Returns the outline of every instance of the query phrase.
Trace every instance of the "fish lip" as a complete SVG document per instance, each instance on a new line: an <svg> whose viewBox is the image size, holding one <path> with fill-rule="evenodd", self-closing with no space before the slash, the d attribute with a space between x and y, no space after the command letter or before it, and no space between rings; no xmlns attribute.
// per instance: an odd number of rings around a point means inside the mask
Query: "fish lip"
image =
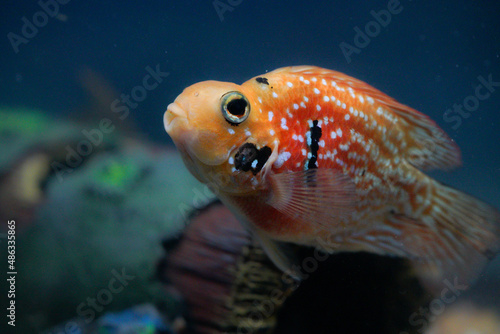
<svg viewBox="0 0 500 334"><path fill-rule="evenodd" d="M171 133L171 131L175 126L175 120L179 120L182 119L187 120L187 112L176 103L174 102L168 105L166 111L164 115L164 126L167 133Z"/></svg>

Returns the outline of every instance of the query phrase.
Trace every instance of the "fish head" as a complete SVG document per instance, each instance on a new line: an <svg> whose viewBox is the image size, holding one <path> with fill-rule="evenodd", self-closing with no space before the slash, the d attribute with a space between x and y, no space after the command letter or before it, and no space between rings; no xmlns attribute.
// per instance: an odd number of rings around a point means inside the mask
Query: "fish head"
<svg viewBox="0 0 500 334"><path fill-rule="evenodd" d="M268 127L257 107L252 90L233 83L213 81L204 81L188 87L168 106L164 116L164 123L166 131L170 135L181 154L188 169L200 181L221 191L235 194L254 190L262 185L264 176L270 168L277 155L277 140L270 135Z"/></svg>

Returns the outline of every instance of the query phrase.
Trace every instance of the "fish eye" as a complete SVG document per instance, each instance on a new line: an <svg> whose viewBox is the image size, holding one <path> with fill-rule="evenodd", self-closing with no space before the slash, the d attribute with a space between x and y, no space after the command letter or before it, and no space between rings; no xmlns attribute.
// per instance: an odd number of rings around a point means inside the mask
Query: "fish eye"
<svg viewBox="0 0 500 334"><path fill-rule="evenodd" d="M248 118L250 111L250 105L246 97L242 94L238 92L233 91L225 94L221 98L221 107L222 113L225 119L230 123L234 125L240 124Z"/></svg>

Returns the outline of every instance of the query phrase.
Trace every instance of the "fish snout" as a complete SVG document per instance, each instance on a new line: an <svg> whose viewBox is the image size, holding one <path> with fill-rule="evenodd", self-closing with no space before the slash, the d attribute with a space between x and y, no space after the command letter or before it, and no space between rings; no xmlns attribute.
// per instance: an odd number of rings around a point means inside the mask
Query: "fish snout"
<svg viewBox="0 0 500 334"><path fill-rule="evenodd" d="M165 130L171 135L176 126L179 122L180 121L186 122L187 120L187 113L185 109L180 106L175 102L169 104L166 111L164 115L164 122Z"/></svg>

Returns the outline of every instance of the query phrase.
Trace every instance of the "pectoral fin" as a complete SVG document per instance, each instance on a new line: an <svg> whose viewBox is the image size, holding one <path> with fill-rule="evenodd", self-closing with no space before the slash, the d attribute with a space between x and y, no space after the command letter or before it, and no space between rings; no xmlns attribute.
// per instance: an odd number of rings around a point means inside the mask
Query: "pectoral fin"
<svg viewBox="0 0 500 334"><path fill-rule="evenodd" d="M312 169L305 171L294 172L275 174L270 177L272 193L267 203L289 217L310 224L317 224L327 229L341 221L346 219L352 214L355 209L357 198L355 185L351 178L338 170L330 169Z"/></svg>

